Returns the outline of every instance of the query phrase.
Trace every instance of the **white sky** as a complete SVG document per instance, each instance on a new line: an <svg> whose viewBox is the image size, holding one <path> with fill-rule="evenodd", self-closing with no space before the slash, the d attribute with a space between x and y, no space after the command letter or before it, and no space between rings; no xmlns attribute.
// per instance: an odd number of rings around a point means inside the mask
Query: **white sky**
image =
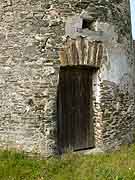
<svg viewBox="0 0 135 180"><path fill-rule="evenodd" d="M132 27L132 32L133 38L135 41L135 0L130 0L131 4L131 13Z"/></svg>

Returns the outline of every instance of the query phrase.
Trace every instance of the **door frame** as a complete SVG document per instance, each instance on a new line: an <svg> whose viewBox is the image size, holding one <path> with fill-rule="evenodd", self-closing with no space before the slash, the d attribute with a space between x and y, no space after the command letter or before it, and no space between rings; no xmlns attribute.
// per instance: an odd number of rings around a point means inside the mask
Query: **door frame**
<svg viewBox="0 0 135 180"><path fill-rule="evenodd" d="M67 69L73 71L73 69L77 70L81 69L86 70L84 69L91 71L92 77L92 81L93 81L93 76L93 72L95 72L96 68L92 66L84 65L67 65L65 66L60 66L59 76L61 72L61 71L65 70L66 71ZM77 151L89 149L93 149L95 146L94 126L93 113L93 103L92 99L93 91L93 82L92 83L91 91L92 95L91 93L91 98L90 103L92 108L90 110L91 118L88 120L92 121L91 123L93 124L92 131L92 137L91 137L93 140L93 147L92 147L81 149L74 150L70 149L70 151ZM58 94L59 84L58 82L57 95L57 145L58 153L60 154L64 153L60 150L59 140L59 136L58 125L58 112L59 114L58 109Z"/></svg>

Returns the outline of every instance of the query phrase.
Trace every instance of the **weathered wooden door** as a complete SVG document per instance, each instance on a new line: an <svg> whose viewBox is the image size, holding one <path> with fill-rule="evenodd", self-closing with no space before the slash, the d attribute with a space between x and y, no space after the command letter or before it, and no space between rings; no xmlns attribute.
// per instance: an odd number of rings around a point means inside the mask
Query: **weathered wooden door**
<svg viewBox="0 0 135 180"><path fill-rule="evenodd" d="M61 68L59 76L59 81L57 101L57 114L58 144L58 148L60 153L62 153L68 150L68 149L73 150L77 150L86 149L90 148L94 146L93 133L92 111L92 73L88 68L76 67L72 66L74 67L65 67Z"/></svg>

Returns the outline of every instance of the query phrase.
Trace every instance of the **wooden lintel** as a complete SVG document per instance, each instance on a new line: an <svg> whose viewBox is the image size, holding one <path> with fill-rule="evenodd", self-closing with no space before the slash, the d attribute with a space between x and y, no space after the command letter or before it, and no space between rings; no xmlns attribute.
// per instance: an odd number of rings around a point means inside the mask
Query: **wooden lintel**
<svg viewBox="0 0 135 180"><path fill-rule="evenodd" d="M60 69L68 68L69 69L75 68L82 69L90 69L94 70L95 69L96 70L100 68L101 67L90 65L62 65L61 63Z"/></svg>

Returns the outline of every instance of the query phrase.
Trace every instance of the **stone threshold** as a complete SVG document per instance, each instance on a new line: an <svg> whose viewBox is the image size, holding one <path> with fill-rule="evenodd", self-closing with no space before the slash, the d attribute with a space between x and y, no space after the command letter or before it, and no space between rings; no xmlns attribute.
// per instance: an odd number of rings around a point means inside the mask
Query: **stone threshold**
<svg viewBox="0 0 135 180"><path fill-rule="evenodd" d="M100 154L105 152L100 148L91 148L93 149L80 150L72 152L74 153L78 153L84 155L96 154Z"/></svg>

